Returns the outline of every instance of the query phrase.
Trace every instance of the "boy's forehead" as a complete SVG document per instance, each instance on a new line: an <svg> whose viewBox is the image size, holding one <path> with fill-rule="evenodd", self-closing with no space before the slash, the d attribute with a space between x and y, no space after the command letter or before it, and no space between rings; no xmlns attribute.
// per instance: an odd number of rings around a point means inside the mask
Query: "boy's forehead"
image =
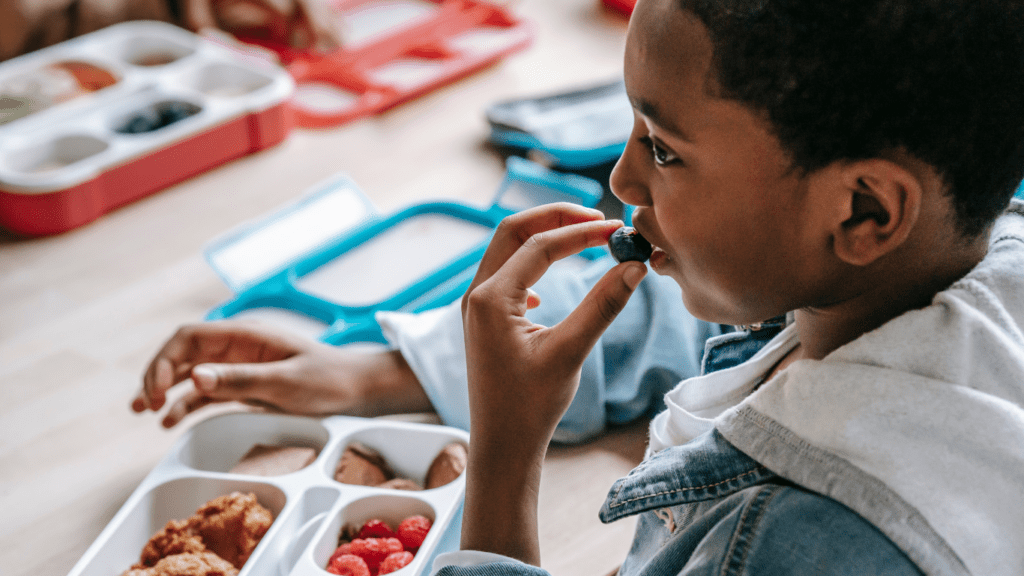
<svg viewBox="0 0 1024 576"><path fill-rule="evenodd" d="M704 26L696 16L680 7L678 0L639 0L631 19L627 36L624 67L627 89L635 107L646 116L651 116L648 111L654 112L670 106L672 100L704 96L714 92L714 78L710 74L713 52L711 40Z"/></svg>
<svg viewBox="0 0 1024 576"><path fill-rule="evenodd" d="M765 138L764 145L780 146L768 121L758 112L738 101L722 97L713 63L714 49L710 34L698 16L680 6L679 0L639 0L631 19L626 45L624 67L627 94L635 110L662 129L687 142L700 145L704 142L734 138Z"/></svg>

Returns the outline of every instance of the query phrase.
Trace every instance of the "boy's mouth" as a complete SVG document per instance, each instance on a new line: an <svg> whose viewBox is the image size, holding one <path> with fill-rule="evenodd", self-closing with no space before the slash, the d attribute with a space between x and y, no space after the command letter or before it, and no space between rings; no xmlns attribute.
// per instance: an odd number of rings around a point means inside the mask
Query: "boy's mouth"
<svg viewBox="0 0 1024 576"><path fill-rule="evenodd" d="M658 239L651 236L648 232L642 221L637 221L634 216L633 225L638 232L651 244L652 250L648 263L651 268L655 270L668 258L667 253L659 247L657 243Z"/></svg>
<svg viewBox="0 0 1024 576"><path fill-rule="evenodd" d="M651 246L653 250L659 250L658 246L652 238L648 233L642 223L635 221L632 224L636 230Z"/></svg>

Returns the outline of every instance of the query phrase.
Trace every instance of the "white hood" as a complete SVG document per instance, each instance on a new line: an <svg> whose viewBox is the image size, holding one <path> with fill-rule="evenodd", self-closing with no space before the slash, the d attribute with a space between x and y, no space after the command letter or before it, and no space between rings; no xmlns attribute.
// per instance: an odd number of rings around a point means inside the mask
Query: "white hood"
<svg viewBox="0 0 1024 576"><path fill-rule="evenodd" d="M845 504L882 530L927 573L1022 576L1024 567L1024 204L1016 202L1010 212L997 220L987 257L965 277L935 296L929 307L908 312L817 361L797 361L737 405L720 413L714 424L732 444L781 476Z"/></svg>

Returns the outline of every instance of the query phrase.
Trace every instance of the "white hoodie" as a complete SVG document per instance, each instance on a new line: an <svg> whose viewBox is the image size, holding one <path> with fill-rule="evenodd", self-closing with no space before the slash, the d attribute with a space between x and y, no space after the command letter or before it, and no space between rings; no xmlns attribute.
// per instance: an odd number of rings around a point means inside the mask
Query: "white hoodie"
<svg viewBox="0 0 1024 576"><path fill-rule="evenodd" d="M713 424L733 445L782 477L845 504L881 530L928 575L1024 576L1024 203L1016 202L994 227L987 256L972 272L935 296L930 306L903 314L821 359L796 361L749 396L763 370L796 344L795 332L789 327L746 364L682 383L665 397L669 408L651 423L651 450L679 443Z"/></svg>

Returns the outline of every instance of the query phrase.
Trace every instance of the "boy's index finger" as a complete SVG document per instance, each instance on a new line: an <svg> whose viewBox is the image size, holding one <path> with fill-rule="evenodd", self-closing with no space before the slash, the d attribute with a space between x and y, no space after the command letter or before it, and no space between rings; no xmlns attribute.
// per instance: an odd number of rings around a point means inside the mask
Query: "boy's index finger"
<svg viewBox="0 0 1024 576"><path fill-rule="evenodd" d="M469 287L470 291L478 285L492 276L529 238L538 233L573 224L604 219L604 215L600 211L575 204L564 202L540 206L510 215L501 221L484 254L473 281Z"/></svg>
<svg viewBox="0 0 1024 576"><path fill-rule="evenodd" d="M540 232L530 237L507 261L494 276L508 282L517 289L526 290L535 284L547 271L554 262L576 254L585 249L606 244L611 233L622 226L622 222L615 220L599 220L573 224Z"/></svg>
<svg viewBox="0 0 1024 576"><path fill-rule="evenodd" d="M149 408L158 409L162 406L165 399L164 395L167 390L183 378L178 377L183 371L181 366L185 363L188 352L194 345L191 341L191 336L184 333L184 330L179 330L161 349L151 361L143 377L143 389L140 396ZM190 365L186 367L190 370Z"/></svg>
<svg viewBox="0 0 1024 576"><path fill-rule="evenodd" d="M492 274L533 235L549 230L588 221L603 220L605 216L600 211L569 203L556 203L541 206L510 215L501 221L482 259L480 269L487 271L488 275Z"/></svg>
<svg viewBox="0 0 1024 576"><path fill-rule="evenodd" d="M143 377L143 391L150 396L149 400L156 402L158 408L164 400L164 393L176 384L189 378L197 358L203 355L204 344L208 344L210 340L219 340L228 336L231 328L215 323L205 323L201 325L188 325L180 327L151 360Z"/></svg>

